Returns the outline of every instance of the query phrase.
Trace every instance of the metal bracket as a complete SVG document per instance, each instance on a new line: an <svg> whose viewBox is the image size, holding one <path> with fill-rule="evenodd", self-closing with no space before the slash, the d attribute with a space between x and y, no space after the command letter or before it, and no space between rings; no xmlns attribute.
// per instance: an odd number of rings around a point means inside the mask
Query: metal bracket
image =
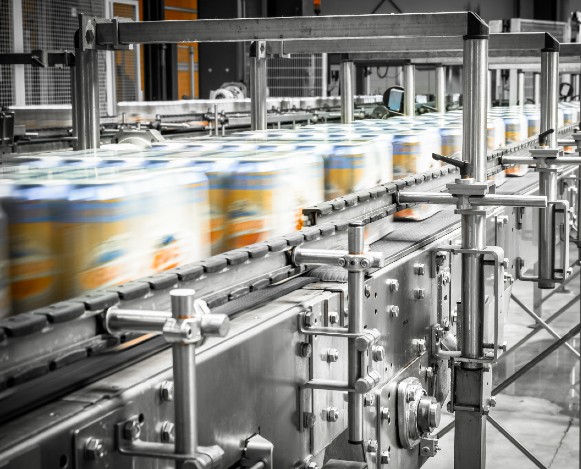
<svg viewBox="0 0 581 469"><path fill-rule="evenodd" d="M244 455L240 463L242 467L255 468L258 464L262 463L262 469L273 469L273 451L274 447L272 443L259 434L255 434L246 441L246 446L244 450Z"/></svg>
<svg viewBox="0 0 581 469"><path fill-rule="evenodd" d="M492 256L492 264L494 267L494 287L495 295L493 320L494 318L494 339L492 343L493 352L486 353L484 357L476 359L452 356L455 361L461 362L484 363L496 363L499 357L500 344L502 340L502 334L501 320L503 300L504 284L504 273L505 267L504 252L502 248L495 246L490 246L482 250L470 249L464 249L452 246L440 246L435 249L437 251L447 251L454 255L460 254Z"/></svg>

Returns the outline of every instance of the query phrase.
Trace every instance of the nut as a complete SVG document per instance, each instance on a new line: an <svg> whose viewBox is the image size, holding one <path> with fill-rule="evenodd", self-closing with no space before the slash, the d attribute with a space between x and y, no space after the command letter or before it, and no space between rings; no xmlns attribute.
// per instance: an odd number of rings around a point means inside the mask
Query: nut
<svg viewBox="0 0 581 469"><path fill-rule="evenodd" d="M175 427L173 423L168 421L164 422L163 422L161 430L161 441L167 443L174 443L175 441Z"/></svg>
<svg viewBox="0 0 581 469"><path fill-rule="evenodd" d="M378 447L378 443L377 440L368 440L366 446L366 451L369 453L373 453L377 452Z"/></svg>
<svg viewBox="0 0 581 469"><path fill-rule="evenodd" d="M85 457L90 460L97 460L103 458L105 454L105 450L103 442L101 439L91 437L86 440L84 448Z"/></svg>
<svg viewBox="0 0 581 469"><path fill-rule="evenodd" d="M337 312L329 312L328 315L328 320L329 324L335 324L339 323L339 313Z"/></svg>
<svg viewBox="0 0 581 469"><path fill-rule="evenodd" d="M389 421L390 419L390 413L389 408L385 407L381 407L380 410L380 417L382 420L386 420Z"/></svg>
<svg viewBox="0 0 581 469"><path fill-rule="evenodd" d="M329 422L337 422L337 421L339 417L339 412L337 408L335 407L330 407L326 409L326 420Z"/></svg>
<svg viewBox="0 0 581 469"><path fill-rule="evenodd" d="M390 460L390 455L389 451L384 451L381 453L380 460L380 464L389 464Z"/></svg>
<svg viewBox="0 0 581 469"><path fill-rule="evenodd" d="M174 385L173 381L165 381L161 384L160 389L160 394L161 400L166 402L170 402L174 400Z"/></svg>
<svg viewBox="0 0 581 469"><path fill-rule="evenodd" d="M311 311L306 311L304 315L304 324L309 327L311 327L315 325L317 321L315 316L313 312Z"/></svg>
<svg viewBox="0 0 581 469"><path fill-rule="evenodd" d="M312 346L310 343L304 342L300 344L299 349L299 353L301 357L305 358L309 358L312 354Z"/></svg>
<svg viewBox="0 0 581 469"><path fill-rule="evenodd" d="M313 428L316 422L317 418L315 414L311 412L304 412L303 415L303 424L305 428Z"/></svg>
<svg viewBox="0 0 581 469"><path fill-rule="evenodd" d="M428 367L425 369L425 373L426 379L432 379L434 376L434 371L432 367Z"/></svg>
<svg viewBox="0 0 581 469"><path fill-rule="evenodd" d="M490 407L495 407L497 402L495 397L490 397L489 399L489 403Z"/></svg>
<svg viewBox="0 0 581 469"><path fill-rule="evenodd" d="M366 407L370 407L374 405L375 403L375 398L374 394L366 394L364 397L363 405Z"/></svg>
<svg viewBox="0 0 581 469"><path fill-rule="evenodd" d="M325 359L328 363L332 363L337 362L339 358L339 354L338 350L334 349L328 349L325 355Z"/></svg>
<svg viewBox="0 0 581 469"><path fill-rule="evenodd" d="M95 34L93 30L91 29L87 29L85 35L86 44L92 45L95 39Z"/></svg>
<svg viewBox="0 0 581 469"><path fill-rule="evenodd" d="M416 395L415 388L408 388L406 391L406 401L409 402L415 401L416 397Z"/></svg>
<svg viewBox="0 0 581 469"><path fill-rule="evenodd" d="M393 319L399 316L399 307L396 305L388 305L387 309Z"/></svg>
<svg viewBox="0 0 581 469"><path fill-rule="evenodd" d="M374 382L373 378L368 375L366 376L358 379L355 384L355 391L358 393L363 394L370 391L375 385L375 380Z"/></svg>
<svg viewBox="0 0 581 469"><path fill-rule="evenodd" d="M420 263L414 265L414 273L417 275L424 275L425 273L425 265Z"/></svg>
<svg viewBox="0 0 581 469"><path fill-rule="evenodd" d="M141 427L139 421L134 419L125 423L123 429L123 434L125 439L130 440L136 440L140 437Z"/></svg>
<svg viewBox="0 0 581 469"><path fill-rule="evenodd" d="M399 284L398 280L394 279L388 279L386 282L386 284L391 292L397 292L399 289Z"/></svg>
<svg viewBox="0 0 581 469"><path fill-rule="evenodd" d="M427 349L426 345L426 341L423 339L416 339L415 341L417 348L418 353L420 354L424 353Z"/></svg>
<svg viewBox="0 0 581 469"><path fill-rule="evenodd" d="M383 346L379 345L373 345L371 349L371 354L372 360L376 362L380 362L384 360L385 356L385 350Z"/></svg>
<svg viewBox="0 0 581 469"><path fill-rule="evenodd" d="M422 288L416 288L418 289L414 289L414 298L420 300L425 298L425 290Z"/></svg>

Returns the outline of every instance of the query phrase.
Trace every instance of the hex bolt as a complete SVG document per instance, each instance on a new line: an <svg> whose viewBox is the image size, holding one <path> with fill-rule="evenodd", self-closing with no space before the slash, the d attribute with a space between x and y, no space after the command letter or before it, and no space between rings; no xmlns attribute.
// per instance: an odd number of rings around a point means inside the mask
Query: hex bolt
<svg viewBox="0 0 581 469"><path fill-rule="evenodd" d="M105 450L104 445L102 440L97 438L89 437L86 441L84 447L84 452L86 459L93 460L97 460L103 458L105 454Z"/></svg>
<svg viewBox="0 0 581 469"><path fill-rule="evenodd" d="M397 292L399 289L399 283L397 279L388 279L386 282L386 284L391 292Z"/></svg>
<svg viewBox="0 0 581 469"><path fill-rule="evenodd" d="M489 399L489 403L490 407L495 407L497 402L495 397L490 397Z"/></svg>
<svg viewBox="0 0 581 469"><path fill-rule="evenodd" d="M380 460L380 464L389 464L390 460L390 455L389 451L384 451L381 453Z"/></svg>
<svg viewBox="0 0 581 469"><path fill-rule="evenodd" d="M508 258L504 258L501 264L504 268L504 269L508 269L509 267L509 260Z"/></svg>
<svg viewBox="0 0 581 469"><path fill-rule="evenodd" d="M328 363L332 363L337 362L339 358L339 354L338 350L334 349L328 349L325 355L325 359Z"/></svg>
<svg viewBox="0 0 581 469"><path fill-rule="evenodd" d="M371 350L371 354L372 360L376 362L380 362L384 360L385 356L385 349L383 346L379 345L374 345Z"/></svg>
<svg viewBox="0 0 581 469"><path fill-rule="evenodd" d="M448 272L444 272L442 275L442 283L443 285L447 285L449 283L450 279L450 274Z"/></svg>
<svg viewBox="0 0 581 469"><path fill-rule="evenodd" d="M173 423L168 421L164 421L162 425L161 431L160 433L162 442L169 443L174 443L175 441L175 427Z"/></svg>
<svg viewBox="0 0 581 469"><path fill-rule="evenodd" d="M169 402L174 400L174 385L173 381L168 381L166 380L161 384L160 389L160 394L161 400L165 402Z"/></svg>
<svg viewBox="0 0 581 469"><path fill-rule="evenodd" d="M378 446L378 444L377 440L368 440L367 443L366 447L366 451L369 453L373 453L377 452Z"/></svg>
<svg viewBox="0 0 581 469"><path fill-rule="evenodd" d="M364 400L363 405L366 407L372 407L375 403L375 398L374 394L367 394L364 396Z"/></svg>
<svg viewBox="0 0 581 469"><path fill-rule="evenodd" d="M427 349L426 345L426 341L423 339L416 339L415 341L417 348L418 354L420 354L420 355L426 351Z"/></svg>
<svg viewBox="0 0 581 469"><path fill-rule="evenodd" d="M133 419L125 423L123 429L123 434L125 439L130 440L136 440L139 438L141 431L141 426L138 420Z"/></svg>
<svg viewBox="0 0 581 469"><path fill-rule="evenodd" d="M311 344L306 342L302 342L299 347L299 353L301 357L305 358L309 358L312 354L312 346Z"/></svg>
<svg viewBox="0 0 581 469"><path fill-rule="evenodd" d="M399 315L399 307L396 305L388 305L387 309L390 314L392 318L397 318Z"/></svg>
<svg viewBox="0 0 581 469"><path fill-rule="evenodd" d="M421 288L416 288L418 289L414 289L414 295L415 299L421 300L425 298L425 289Z"/></svg>
<svg viewBox="0 0 581 469"><path fill-rule="evenodd" d="M425 273L425 265L420 263L414 265L414 273L417 275L424 275Z"/></svg>
<svg viewBox="0 0 581 469"><path fill-rule="evenodd" d="M311 327L315 325L317 321L316 320L314 313L311 311L306 311L304 315L304 321L305 325Z"/></svg>
<svg viewBox="0 0 581 469"><path fill-rule="evenodd" d="M415 401L416 397L416 393L414 388L410 388L406 390L406 401L409 402Z"/></svg>
<svg viewBox="0 0 581 469"><path fill-rule="evenodd" d="M375 385L375 380L374 382L373 378L368 375L366 376L358 379L355 384L355 389L357 393L363 394L370 391Z"/></svg>
<svg viewBox="0 0 581 469"><path fill-rule="evenodd" d="M337 422L339 418L339 412L337 408L335 407L328 407L326 410L326 420L329 422Z"/></svg>
<svg viewBox="0 0 581 469"><path fill-rule="evenodd" d="M315 414L311 412L304 412L303 415L303 424L305 428L313 428L315 424L317 419L316 414Z"/></svg>
<svg viewBox="0 0 581 469"><path fill-rule="evenodd" d="M381 407L380 410L380 417L382 420L386 420L389 421L390 419L390 413L389 408L385 407Z"/></svg>
<svg viewBox="0 0 581 469"><path fill-rule="evenodd" d="M329 312L328 315L328 320L329 324L338 324L339 322L339 313L337 312Z"/></svg>

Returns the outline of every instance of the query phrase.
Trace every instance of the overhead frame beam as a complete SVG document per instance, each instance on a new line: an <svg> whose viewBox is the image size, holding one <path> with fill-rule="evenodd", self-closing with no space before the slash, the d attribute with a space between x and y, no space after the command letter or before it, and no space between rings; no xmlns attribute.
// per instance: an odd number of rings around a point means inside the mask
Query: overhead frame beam
<svg viewBox="0 0 581 469"><path fill-rule="evenodd" d="M222 19L213 19L189 21L105 22L96 24L96 45L101 46L110 46L118 44L146 44L192 42L234 42L264 40L268 41L349 38L417 36L463 36L469 33L471 29L485 24L477 15L471 12L453 13L400 14L392 15L350 15L305 17Z"/></svg>

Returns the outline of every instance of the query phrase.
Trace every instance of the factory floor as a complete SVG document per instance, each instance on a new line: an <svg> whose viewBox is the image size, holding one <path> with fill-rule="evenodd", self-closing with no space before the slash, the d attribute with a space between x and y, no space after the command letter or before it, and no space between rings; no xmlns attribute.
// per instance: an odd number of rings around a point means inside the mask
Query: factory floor
<svg viewBox="0 0 581 469"><path fill-rule="evenodd" d="M545 467L559 469L579 468L579 436L578 401L579 362L568 348L561 347L497 396L497 406L491 410L491 415L539 460ZM487 468L511 468L526 469L538 467L491 425L487 424ZM494 368L493 388L547 347L555 340L543 330L524 343L516 352L508 356ZM509 348L532 330L534 320L521 309L515 302L511 301L508 319L505 329L505 340ZM542 304L541 318L546 319L577 296L581 290L578 276L565 286L565 291L556 293ZM424 465L424 469L453 469L454 435L453 429L439 441L441 451ZM580 302L576 303L550 324L559 335L563 335L580 322ZM533 310L533 283L517 282L513 287L513 295ZM452 415L443 410L440 428L445 427L452 419ZM579 351L579 336L569 342ZM543 296L547 296L550 291L545 291Z"/></svg>

